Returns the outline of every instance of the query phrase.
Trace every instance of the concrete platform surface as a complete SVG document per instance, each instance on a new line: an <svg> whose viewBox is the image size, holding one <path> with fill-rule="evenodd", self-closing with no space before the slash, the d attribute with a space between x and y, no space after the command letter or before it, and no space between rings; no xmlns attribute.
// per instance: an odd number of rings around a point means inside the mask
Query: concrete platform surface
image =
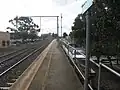
<svg viewBox="0 0 120 90"><path fill-rule="evenodd" d="M42 65L39 69L30 86L28 89L29 90L83 90L83 88L80 82L75 74L75 71L74 73L72 66L71 68L70 64L67 59L64 53L60 47L59 46L57 41L54 41L47 55L44 60Z"/></svg>
<svg viewBox="0 0 120 90"><path fill-rule="evenodd" d="M45 49L41 55L37 58L38 60L34 61L30 68L24 72L24 73L16 83L10 90L83 90L83 87L76 75L73 69L64 53L56 40L53 40L51 44Z"/></svg>

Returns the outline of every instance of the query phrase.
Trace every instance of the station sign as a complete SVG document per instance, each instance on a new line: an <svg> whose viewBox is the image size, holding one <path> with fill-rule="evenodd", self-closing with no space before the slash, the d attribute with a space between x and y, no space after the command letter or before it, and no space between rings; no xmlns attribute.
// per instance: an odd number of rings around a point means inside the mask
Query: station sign
<svg viewBox="0 0 120 90"><path fill-rule="evenodd" d="M82 14L86 12L92 5L93 4L93 0L86 0L82 6Z"/></svg>

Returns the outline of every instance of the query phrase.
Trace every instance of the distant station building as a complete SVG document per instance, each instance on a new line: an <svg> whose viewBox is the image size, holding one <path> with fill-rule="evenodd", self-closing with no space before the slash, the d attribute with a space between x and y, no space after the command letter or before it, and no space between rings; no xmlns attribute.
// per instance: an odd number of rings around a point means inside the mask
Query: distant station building
<svg viewBox="0 0 120 90"><path fill-rule="evenodd" d="M10 36L9 32L4 32L0 31L0 48L8 48L6 47L10 46Z"/></svg>

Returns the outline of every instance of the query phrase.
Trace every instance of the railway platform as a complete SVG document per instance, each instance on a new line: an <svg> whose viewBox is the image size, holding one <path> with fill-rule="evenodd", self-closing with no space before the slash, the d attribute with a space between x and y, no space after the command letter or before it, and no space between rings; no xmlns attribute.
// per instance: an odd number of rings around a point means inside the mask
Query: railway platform
<svg viewBox="0 0 120 90"><path fill-rule="evenodd" d="M65 55L58 43L57 40L53 40L48 46L37 58L24 72L19 78L12 86L10 89L11 90L83 90L83 87L75 73L72 67L69 62L68 58Z"/></svg>

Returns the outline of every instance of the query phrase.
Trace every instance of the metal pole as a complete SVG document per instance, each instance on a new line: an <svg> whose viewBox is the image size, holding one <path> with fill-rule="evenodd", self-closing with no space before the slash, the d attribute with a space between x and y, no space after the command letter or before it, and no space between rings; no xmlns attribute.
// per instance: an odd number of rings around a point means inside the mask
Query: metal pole
<svg viewBox="0 0 120 90"><path fill-rule="evenodd" d="M74 43L73 47L75 48L75 32L73 30L73 35L74 33L73 38L73 45Z"/></svg>
<svg viewBox="0 0 120 90"><path fill-rule="evenodd" d="M41 29L41 16L40 18L40 31Z"/></svg>
<svg viewBox="0 0 120 90"><path fill-rule="evenodd" d="M18 16L16 16L16 28L18 31Z"/></svg>
<svg viewBox="0 0 120 90"><path fill-rule="evenodd" d="M62 36L62 18L63 18L61 13L61 38Z"/></svg>
<svg viewBox="0 0 120 90"><path fill-rule="evenodd" d="M76 48L74 53L75 59L75 65L76 63Z"/></svg>
<svg viewBox="0 0 120 90"><path fill-rule="evenodd" d="M99 68L98 81L98 90L100 90L100 86L101 76L101 58L99 64Z"/></svg>
<svg viewBox="0 0 120 90"><path fill-rule="evenodd" d="M59 28L58 19L58 15L57 17L57 34L59 37Z"/></svg>
<svg viewBox="0 0 120 90"><path fill-rule="evenodd" d="M68 44L68 55L69 57L70 48Z"/></svg>
<svg viewBox="0 0 120 90"><path fill-rule="evenodd" d="M88 90L88 86L89 80L88 81L89 75L89 66L90 52L90 27L89 23L90 25L89 20L89 11L87 11L86 14L86 55L85 68L85 77L84 86L84 90Z"/></svg>

